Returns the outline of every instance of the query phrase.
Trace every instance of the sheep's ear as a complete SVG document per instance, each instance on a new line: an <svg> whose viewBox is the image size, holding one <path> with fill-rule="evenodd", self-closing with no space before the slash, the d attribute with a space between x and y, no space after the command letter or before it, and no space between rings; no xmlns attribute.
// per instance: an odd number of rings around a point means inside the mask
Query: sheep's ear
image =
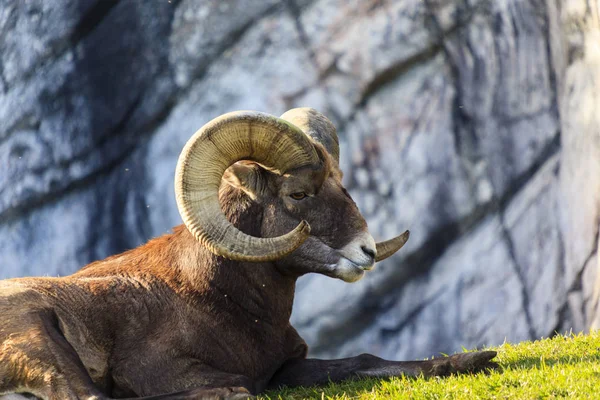
<svg viewBox="0 0 600 400"><path fill-rule="evenodd" d="M257 164L253 162L244 161L240 161L228 168L223 177L223 182L238 189L242 190L252 198L255 199L267 193L268 187L268 179L267 175L269 172L265 170Z"/></svg>

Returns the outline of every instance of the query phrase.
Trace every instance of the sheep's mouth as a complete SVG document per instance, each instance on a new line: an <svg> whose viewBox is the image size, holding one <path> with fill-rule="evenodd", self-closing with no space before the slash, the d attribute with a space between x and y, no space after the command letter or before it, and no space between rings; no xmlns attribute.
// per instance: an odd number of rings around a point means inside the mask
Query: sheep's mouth
<svg viewBox="0 0 600 400"><path fill-rule="evenodd" d="M346 282L355 282L361 279L364 275L367 270L372 268L372 266L365 266L358 264L347 258L342 256L336 265L334 269L329 276L337 278L342 280Z"/></svg>
<svg viewBox="0 0 600 400"><path fill-rule="evenodd" d="M353 266L364 271L368 271L372 270L375 264L374 263L364 264L359 263L352 260L346 257L342 256L340 258L345 260Z"/></svg>

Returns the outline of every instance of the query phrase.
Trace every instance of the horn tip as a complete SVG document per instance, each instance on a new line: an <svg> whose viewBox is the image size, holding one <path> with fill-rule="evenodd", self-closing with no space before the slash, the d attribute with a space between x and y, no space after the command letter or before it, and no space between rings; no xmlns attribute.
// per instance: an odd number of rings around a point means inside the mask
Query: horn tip
<svg viewBox="0 0 600 400"><path fill-rule="evenodd" d="M307 238L310 234L311 230L310 224L307 221L303 220L299 223L299 224L296 229L298 233L299 233Z"/></svg>

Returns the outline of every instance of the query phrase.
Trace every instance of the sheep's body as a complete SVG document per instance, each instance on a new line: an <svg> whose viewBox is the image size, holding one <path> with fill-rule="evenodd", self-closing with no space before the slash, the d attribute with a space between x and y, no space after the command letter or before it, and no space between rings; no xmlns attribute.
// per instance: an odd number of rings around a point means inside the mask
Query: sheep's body
<svg viewBox="0 0 600 400"><path fill-rule="evenodd" d="M198 375L209 366L216 370L247 377L253 391L262 391L267 383L264 377L272 376L286 359L306 355L306 346L289 323L292 306L296 276L284 276L270 263L239 263L215 256L199 244L184 227L180 226L171 234L165 235L133 250L91 264L71 276L60 278L25 278L0 281L0 313L5 319L1 324L0 342L10 351L0 352L0 377L17 375L32 368L29 360L23 365L12 362L20 342L27 352L37 340L44 344L48 325L57 327L80 359L95 385L103 392L117 397L146 395L176 391L199 386L189 375ZM259 227L253 219L260 214L240 208L240 202L223 202L236 205L228 216L239 227ZM58 379L50 361L39 362L40 374L47 381ZM46 393L35 393L41 397L53 397L51 389ZM20 312L8 318L16 306Z"/></svg>
<svg viewBox="0 0 600 400"><path fill-rule="evenodd" d="M367 355L341 360L306 360L307 346L290 324L296 278L313 271L348 281L356 281L373 266L378 252L393 254L408 238L402 236L377 246L369 234L363 218L341 183L341 174L330 152L337 153L305 138L302 132L291 133L289 145L312 151L312 164L291 168L291 173L272 172L255 163L237 163L224 174L216 201L225 218L216 222L195 217L194 207L214 211L214 203L202 204L203 198L212 198L193 182L181 182L182 191L190 187L197 192L184 219L195 235L183 226L136 249L90 264L71 276L60 278L22 278L0 282L0 395L20 392L51 400L121 398L143 396L153 399L243 398L270 387L319 384L361 376L440 375L489 367L493 352L470 353L432 361L394 362ZM253 142L249 154L268 154L271 142L244 128L240 135ZM279 131L292 128L259 114L260 126L278 142ZM218 131L208 138L226 149L232 146ZM301 247L289 247L285 234L298 225L295 238ZM254 115L244 114L233 122L245 128ZM260 261L260 245L271 251L268 261ZM186 192L177 195L184 208L189 206ZM236 242L221 241L226 236L241 238ZM227 256L243 261L234 261L212 253L221 252ZM271 242L249 238L279 238ZM219 128L228 120L218 119ZM230 163L219 161L224 169Z"/></svg>

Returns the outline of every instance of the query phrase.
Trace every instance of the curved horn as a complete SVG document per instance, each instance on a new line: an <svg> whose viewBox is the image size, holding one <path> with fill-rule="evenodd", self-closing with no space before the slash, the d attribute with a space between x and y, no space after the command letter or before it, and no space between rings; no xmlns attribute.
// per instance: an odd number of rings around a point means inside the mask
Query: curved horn
<svg viewBox="0 0 600 400"><path fill-rule="evenodd" d="M212 120L195 133L186 144L178 160L175 178L175 190L178 209L187 228L198 240L215 254L237 261L271 261L284 257L302 244L309 237L310 227L306 221L302 221L294 230L280 237L268 238L258 238L243 233L233 226L222 212L218 195L222 177L226 169L234 163L241 160L252 160L279 174L283 174L293 169L308 166L321 168L319 158L313 145L300 129L286 121L264 113L249 111L239 111L222 115Z"/></svg>
<svg viewBox="0 0 600 400"><path fill-rule="evenodd" d="M286 112L280 117L298 127L307 135L317 142L323 145L328 152L335 160L339 164L339 142L336 129L332 122L322 114L310 107L305 107L301 108L295 108Z"/></svg>
<svg viewBox="0 0 600 400"><path fill-rule="evenodd" d="M377 253L375 261L378 262L383 260L389 257L399 250L406 243L409 238L410 234L408 230L402 234L392 239L382 242L376 244L376 253Z"/></svg>

